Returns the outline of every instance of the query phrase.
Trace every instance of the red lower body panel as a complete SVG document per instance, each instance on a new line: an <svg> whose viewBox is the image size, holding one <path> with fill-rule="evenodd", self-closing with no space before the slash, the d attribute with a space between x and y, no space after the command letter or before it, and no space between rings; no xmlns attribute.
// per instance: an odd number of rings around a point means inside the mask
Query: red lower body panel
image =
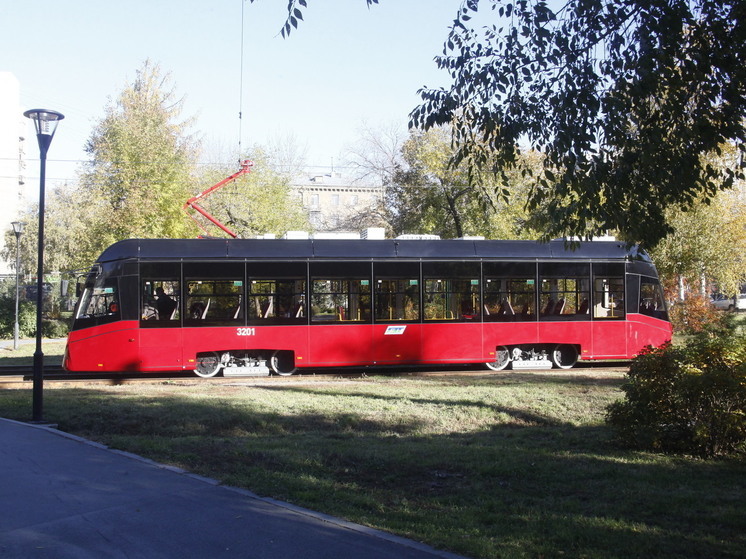
<svg viewBox="0 0 746 559"><path fill-rule="evenodd" d="M307 326L140 328L138 321L122 321L70 332L64 367L72 371L161 371L194 369L197 355L204 352L249 351L272 352L278 350L293 351L297 367L352 366L429 363L477 363L494 361L496 347L539 344L571 344L579 347L581 359L631 358L648 345L660 345L671 338L671 324L648 316L633 314L624 321L489 322L378 324L322 324Z"/></svg>

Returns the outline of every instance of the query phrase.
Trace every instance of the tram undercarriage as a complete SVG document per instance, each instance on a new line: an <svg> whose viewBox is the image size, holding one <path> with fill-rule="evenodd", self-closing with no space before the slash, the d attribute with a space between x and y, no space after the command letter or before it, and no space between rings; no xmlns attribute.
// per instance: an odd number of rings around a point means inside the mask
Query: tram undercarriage
<svg viewBox="0 0 746 559"><path fill-rule="evenodd" d="M240 377L247 376L256 377L274 374L281 376L289 376L296 372L294 355L292 351L276 350L233 350L229 351L204 352L197 355L195 373L199 376L205 378L217 376L222 371L223 377Z"/></svg>
<svg viewBox="0 0 746 559"><path fill-rule="evenodd" d="M488 368L495 371L500 371L510 367L514 370L539 370L550 369L554 366L561 369L570 369L577 363L579 354L577 345L568 344L541 344L538 345L497 346L495 354L496 358L494 362L485 363Z"/></svg>

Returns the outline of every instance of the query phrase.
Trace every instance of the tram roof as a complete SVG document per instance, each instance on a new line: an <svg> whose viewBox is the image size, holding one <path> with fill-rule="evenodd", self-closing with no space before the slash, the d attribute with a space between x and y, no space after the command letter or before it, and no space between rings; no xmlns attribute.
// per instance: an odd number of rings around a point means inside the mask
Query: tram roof
<svg viewBox="0 0 746 559"><path fill-rule="evenodd" d="M168 260L234 258L241 259L248 258L274 260L297 259L443 259L449 260L493 258L514 260L565 259L643 260L649 262L649 256L636 246L629 247L622 241L586 241L571 249L562 240L546 242L507 240L366 240L320 239L297 240L279 239L128 239L116 243L107 248L99 258L99 262L120 260L134 258L141 259Z"/></svg>

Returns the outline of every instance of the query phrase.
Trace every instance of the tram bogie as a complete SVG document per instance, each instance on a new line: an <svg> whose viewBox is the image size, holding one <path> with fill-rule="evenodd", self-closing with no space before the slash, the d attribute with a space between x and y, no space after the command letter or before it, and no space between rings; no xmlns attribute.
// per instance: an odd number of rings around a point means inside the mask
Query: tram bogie
<svg viewBox="0 0 746 559"><path fill-rule="evenodd" d="M509 368L516 370L547 370L555 367L559 369L570 369L576 365L580 356L578 346L571 344L538 344L536 345L502 346L495 349L496 361L486 363L488 368L495 371L499 371Z"/></svg>
<svg viewBox="0 0 746 559"><path fill-rule="evenodd" d="M274 374L281 376L291 375L296 372L293 353L288 351L276 350L231 350L227 351L210 351L198 353L196 357L196 365L194 371L197 375L206 378L221 375L225 377L265 377Z"/></svg>

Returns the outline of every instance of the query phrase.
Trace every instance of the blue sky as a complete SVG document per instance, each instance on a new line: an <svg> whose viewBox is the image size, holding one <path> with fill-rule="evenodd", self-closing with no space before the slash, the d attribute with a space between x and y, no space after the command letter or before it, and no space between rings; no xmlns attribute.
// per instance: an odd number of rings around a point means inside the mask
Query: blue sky
<svg viewBox="0 0 746 559"><path fill-rule="evenodd" d="M458 0L380 0L380 5L368 9L365 0L311 0L300 27L285 40L278 33L285 20L286 0L200 0L131 0L125 3L100 0L0 0L0 70L11 71L21 83L21 108L47 108L65 113L48 155L48 178L73 178L75 163L85 158L83 147L95 123L102 118L108 100L116 97L148 57L170 75L177 94L185 96L184 115L198 118L193 129L209 150L235 150L241 132L243 147L290 135L308 149L308 165L325 166L338 161L344 147L353 142L363 121L374 126L398 121L405 127L408 113L418 103L417 88L444 84L448 76L437 68L432 58L439 54L459 4ZM241 76L242 1L244 10L243 80ZM239 127L238 109L243 109L243 118Z"/></svg>

